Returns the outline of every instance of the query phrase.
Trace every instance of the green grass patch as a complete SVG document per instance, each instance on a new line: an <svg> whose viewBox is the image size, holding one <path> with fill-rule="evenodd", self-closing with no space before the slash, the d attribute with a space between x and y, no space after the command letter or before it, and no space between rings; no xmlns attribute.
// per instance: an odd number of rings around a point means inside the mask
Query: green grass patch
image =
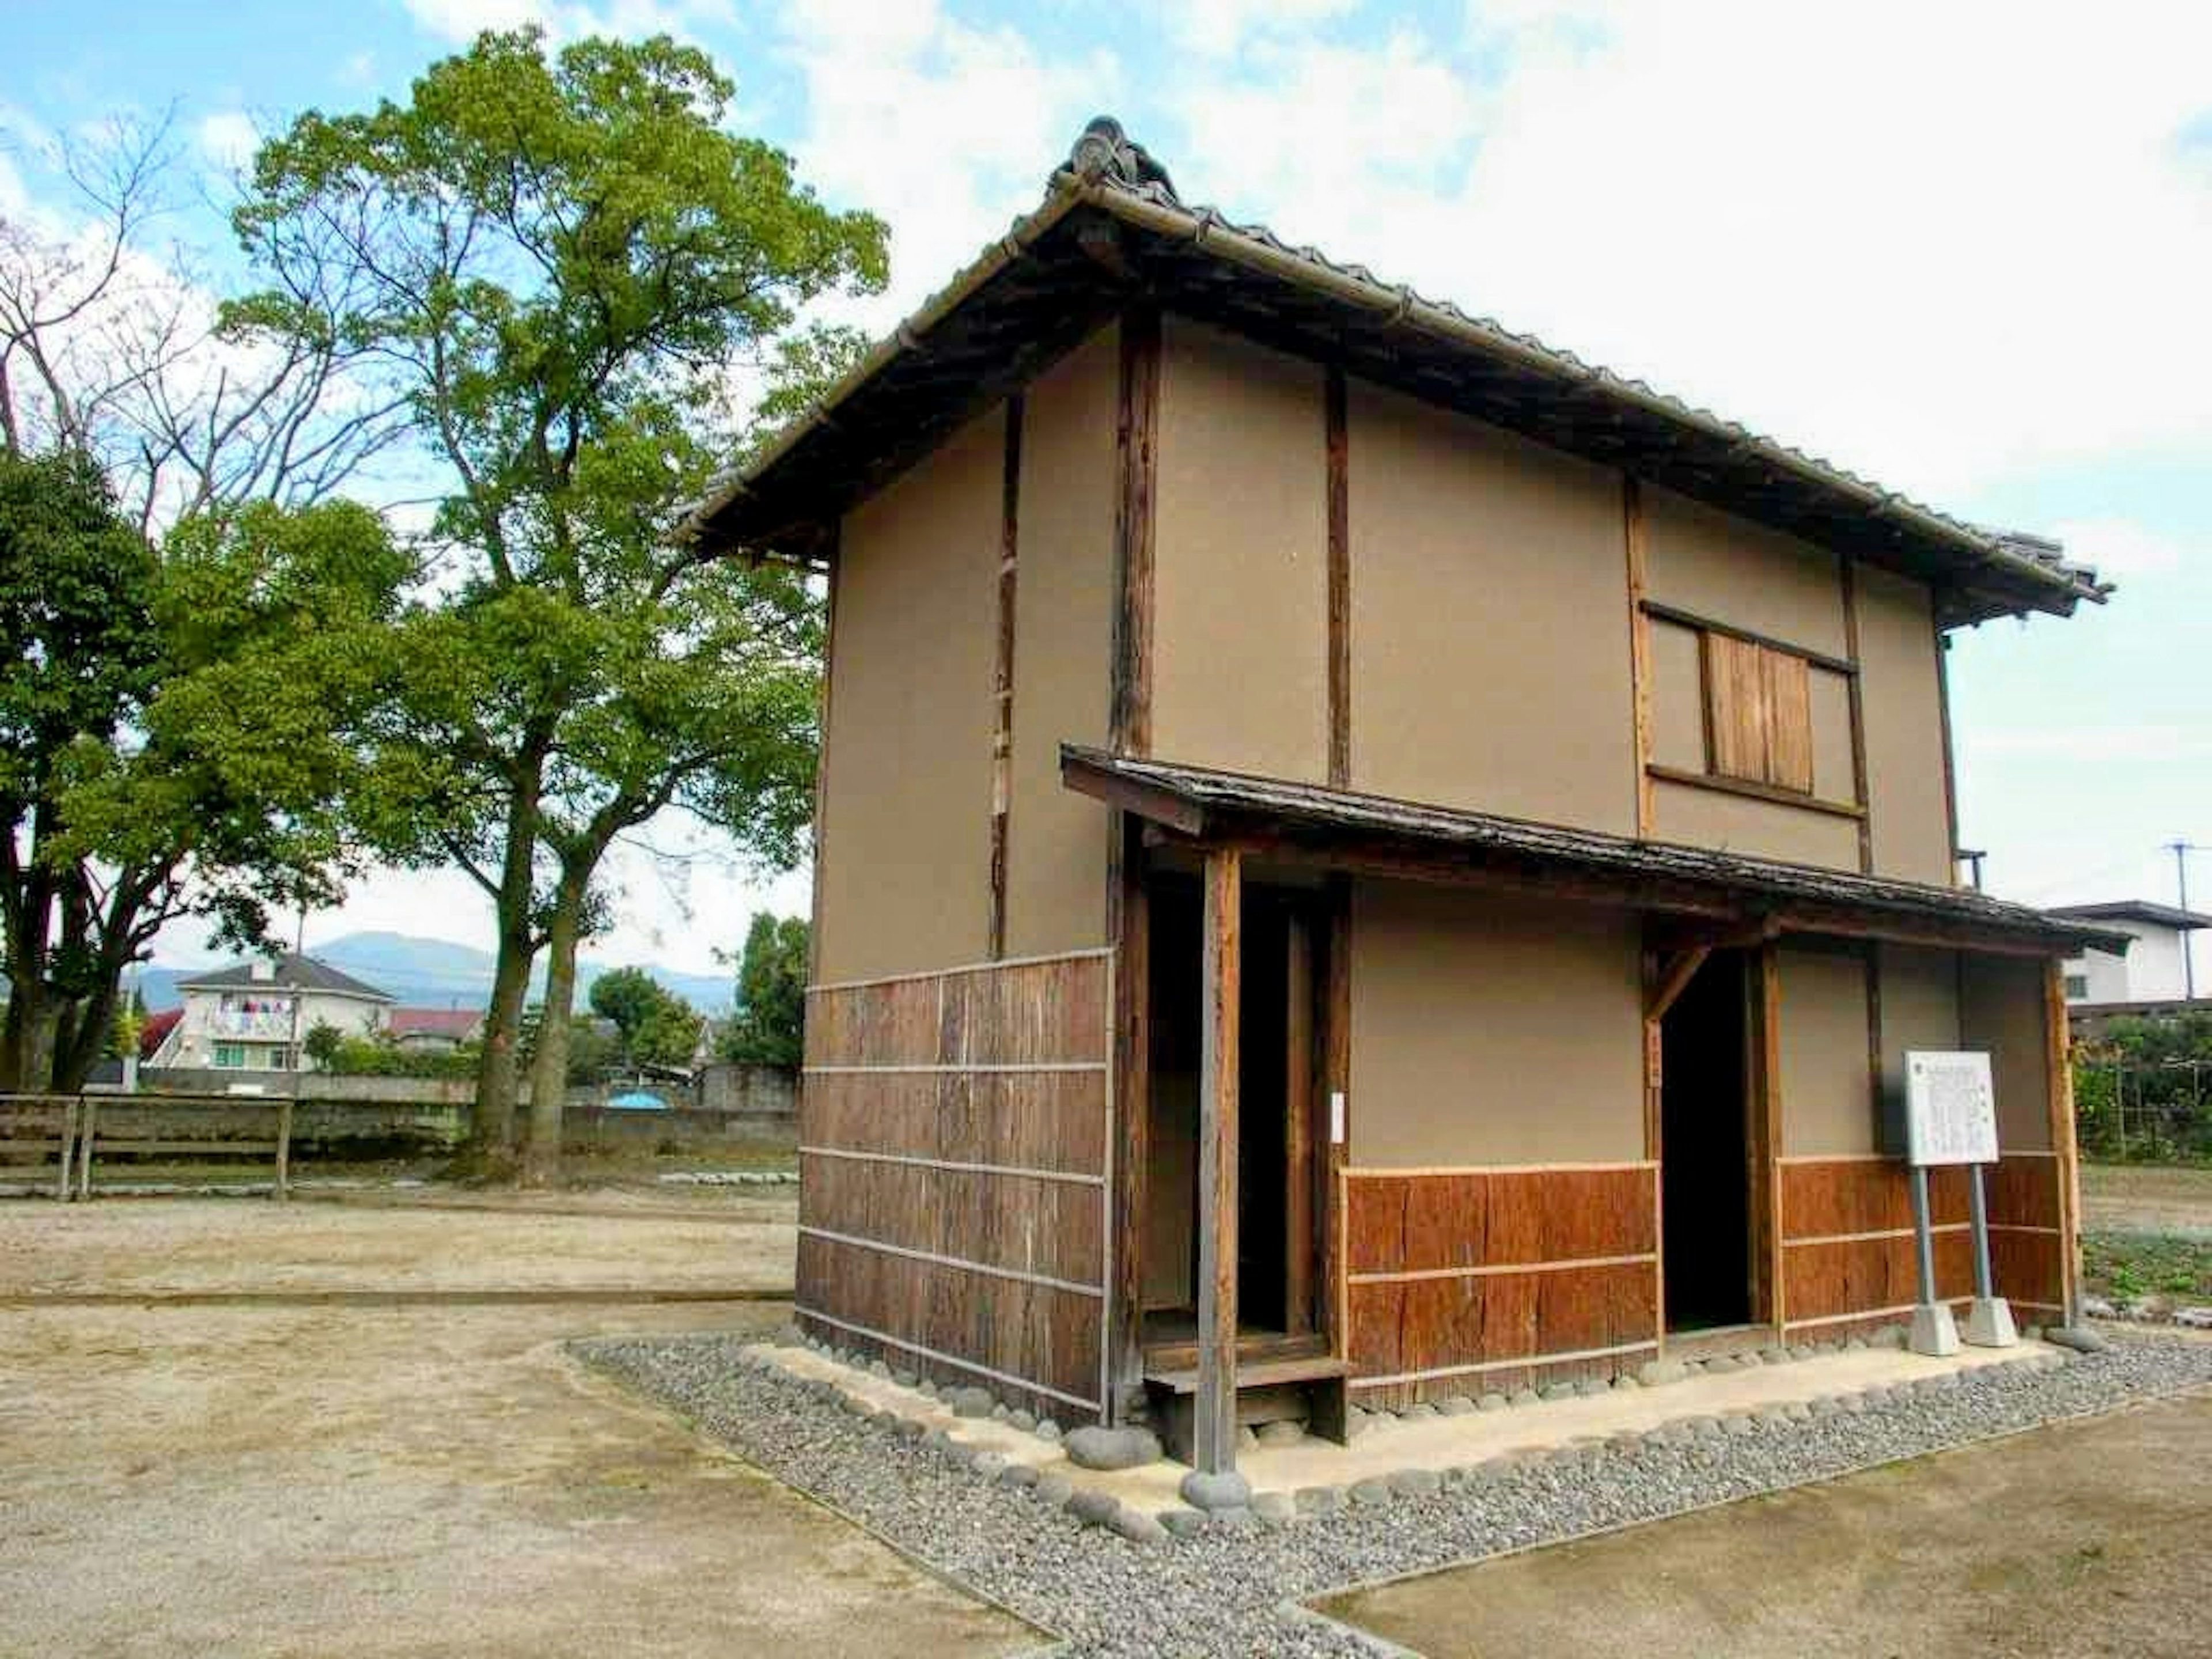
<svg viewBox="0 0 2212 1659"><path fill-rule="evenodd" d="M2085 1288L2118 1304L2151 1295L2192 1304L2212 1301L2212 1239L2145 1233L2092 1232L2084 1238Z"/></svg>

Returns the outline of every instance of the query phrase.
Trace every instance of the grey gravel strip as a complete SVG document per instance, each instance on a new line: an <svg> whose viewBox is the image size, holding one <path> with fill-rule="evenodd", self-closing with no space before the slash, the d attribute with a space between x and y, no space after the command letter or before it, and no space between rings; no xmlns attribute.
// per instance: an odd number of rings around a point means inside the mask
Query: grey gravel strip
<svg viewBox="0 0 2212 1659"><path fill-rule="evenodd" d="M582 1359L682 1412L767 1471L818 1497L931 1567L1065 1638L1069 1659L1137 1659L1137 1656L1375 1656L1380 1650L1358 1633L1291 1606L1333 1591L1634 1523L2212 1383L2212 1346L2127 1335L2070 1362L1996 1365L1877 1392L1862 1411L1767 1422L1730 1417L1726 1437L1667 1431L1480 1465L1473 1477L1454 1471L1435 1492L1390 1490L1371 1504L1298 1505L1298 1520L1266 1526L1217 1522L1145 1543L1082 1522L1047 1501L1048 1482L1024 1490L977 1477L973 1453L900 1433L895 1419L854 1413L831 1385L801 1379L747 1352L750 1341L735 1337L593 1340L571 1345Z"/></svg>

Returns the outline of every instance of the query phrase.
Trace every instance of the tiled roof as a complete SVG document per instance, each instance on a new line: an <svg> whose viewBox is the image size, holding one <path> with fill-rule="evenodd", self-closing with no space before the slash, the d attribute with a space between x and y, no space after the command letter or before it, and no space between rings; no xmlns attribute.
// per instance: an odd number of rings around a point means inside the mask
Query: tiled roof
<svg viewBox="0 0 2212 1659"><path fill-rule="evenodd" d="M2129 900L2051 907L2049 914L2084 919L2117 921L2136 921L2184 931L2212 927L2212 916L2153 901Z"/></svg>
<svg viewBox="0 0 2212 1659"><path fill-rule="evenodd" d="M413 1036L441 1036L461 1042L475 1036L486 1019L483 1010L402 1006L390 1010L385 1019L385 1030L396 1038Z"/></svg>
<svg viewBox="0 0 2212 1659"><path fill-rule="evenodd" d="M388 994L309 956L288 951L275 963L271 975L258 977L254 963L242 962L224 969L179 980L179 989L256 989L308 991L353 996L386 1003L394 1000Z"/></svg>
<svg viewBox="0 0 2212 1659"><path fill-rule="evenodd" d="M1973 525L1557 347L1308 247L1291 247L1264 226L1233 221L1211 207L1186 205L1159 165L1103 117L1086 128L1066 165L1053 174L1045 200L884 340L817 405L690 510L681 533L694 539L743 541L788 529L793 502L768 503L781 472L794 472L800 495L860 476L852 459L866 411L846 410L887 370L918 356L942 360L947 381L974 395L992 390L988 378L954 360L959 349L981 354L945 326L975 297L1018 267L1043 266L1048 237L1082 209L1097 210L1176 253L1188 252L1335 309L1352 325L1389 333L1480 372L1515 376L1512 393L1529 404L1521 425L1542 440L1633 465L1650 457L1658 482L1671 483L1664 466L1680 464L1690 492L1789 529L1803 523L1846 524L1877 559L1887 542L1922 561L1941 561L1963 588L1980 578L1993 589L1952 619L1973 621L2011 609L2068 611L2080 599L2101 600L2112 587L2046 538ZM1188 263L1146 267L1145 287L1171 305L1197 283ZM1074 267L1096 285L1128 252L1094 244ZM886 430L915 430L914 389L898 388L902 420L886 422ZM830 451L819 474L791 463L810 447ZM1694 451L1677 463L1665 459L1668 443ZM987 330L999 352L1012 328Z"/></svg>

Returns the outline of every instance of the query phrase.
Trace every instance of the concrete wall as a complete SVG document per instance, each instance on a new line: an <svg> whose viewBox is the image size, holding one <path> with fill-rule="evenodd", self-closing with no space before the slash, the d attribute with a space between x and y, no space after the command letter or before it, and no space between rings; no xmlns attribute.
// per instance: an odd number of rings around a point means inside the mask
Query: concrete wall
<svg viewBox="0 0 2212 1659"><path fill-rule="evenodd" d="M1350 1162L1366 1168L1632 1161L1644 1157L1640 947L1635 920L1623 913L1432 886L1362 879L1355 885L1352 922Z"/></svg>
<svg viewBox="0 0 2212 1659"><path fill-rule="evenodd" d="M2121 920L2105 920L2097 924L2129 933L2136 941L2124 956L2094 950L2065 963L2065 973L2087 978L2087 994L2069 1000L2094 1003L2182 1000L2187 993L2182 951L2185 936L2175 929L2150 923Z"/></svg>
<svg viewBox="0 0 2212 1659"><path fill-rule="evenodd" d="M1321 780L1327 768L1327 520L1323 374L1320 368L1171 316L1164 324L1158 458L1152 712L1154 754L1159 757L1285 778Z"/></svg>
<svg viewBox="0 0 2212 1659"><path fill-rule="evenodd" d="M1064 740L1101 745L1107 740L1114 608L1119 333L1109 326L1042 374L1026 392L1018 497L1012 765L1008 836L1006 949L1011 956L1044 954L1104 944L1108 812L1103 805L1061 787L1058 750Z"/></svg>
<svg viewBox="0 0 2212 1659"><path fill-rule="evenodd" d="M996 599L1002 530L1005 411L995 407L845 518L838 551L828 768L823 805L827 855L823 862L817 974L826 982L974 963L987 955Z"/></svg>
<svg viewBox="0 0 2212 1659"><path fill-rule="evenodd" d="M1880 1120L1869 1070L1869 1035L1865 958L1856 951L1785 946L1778 952L1782 986L1779 1033L1782 1093L1782 1154L1791 1156L1863 1153L1881 1150Z"/></svg>
<svg viewBox="0 0 2212 1659"><path fill-rule="evenodd" d="M1355 787L1382 794L1630 834L1635 831L1634 756L1621 491L1617 475L1396 394L1355 383L1347 394L1352 777Z"/></svg>

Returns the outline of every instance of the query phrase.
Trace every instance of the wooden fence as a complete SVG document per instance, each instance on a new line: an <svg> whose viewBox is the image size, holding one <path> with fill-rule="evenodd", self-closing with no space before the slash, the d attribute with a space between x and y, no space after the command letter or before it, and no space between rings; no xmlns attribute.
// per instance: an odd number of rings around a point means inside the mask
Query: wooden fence
<svg viewBox="0 0 2212 1659"><path fill-rule="evenodd" d="M949 1382L988 1382L1045 1414L1097 1416L1101 1410L1108 1256L1110 955L1087 951L811 989L800 1105L801 1206L797 1279L798 1315L826 1339L878 1353L890 1363Z"/></svg>
<svg viewBox="0 0 2212 1659"><path fill-rule="evenodd" d="M32 1167L40 1171L35 1185L46 1186L46 1166L52 1162L52 1188L57 1199L88 1199L94 1194L94 1162L100 1157L147 1160L252 1159L270 1164L275 1198L289 1198L294 1103L290 1097L0 1095L0 1168Z"/></svg>

